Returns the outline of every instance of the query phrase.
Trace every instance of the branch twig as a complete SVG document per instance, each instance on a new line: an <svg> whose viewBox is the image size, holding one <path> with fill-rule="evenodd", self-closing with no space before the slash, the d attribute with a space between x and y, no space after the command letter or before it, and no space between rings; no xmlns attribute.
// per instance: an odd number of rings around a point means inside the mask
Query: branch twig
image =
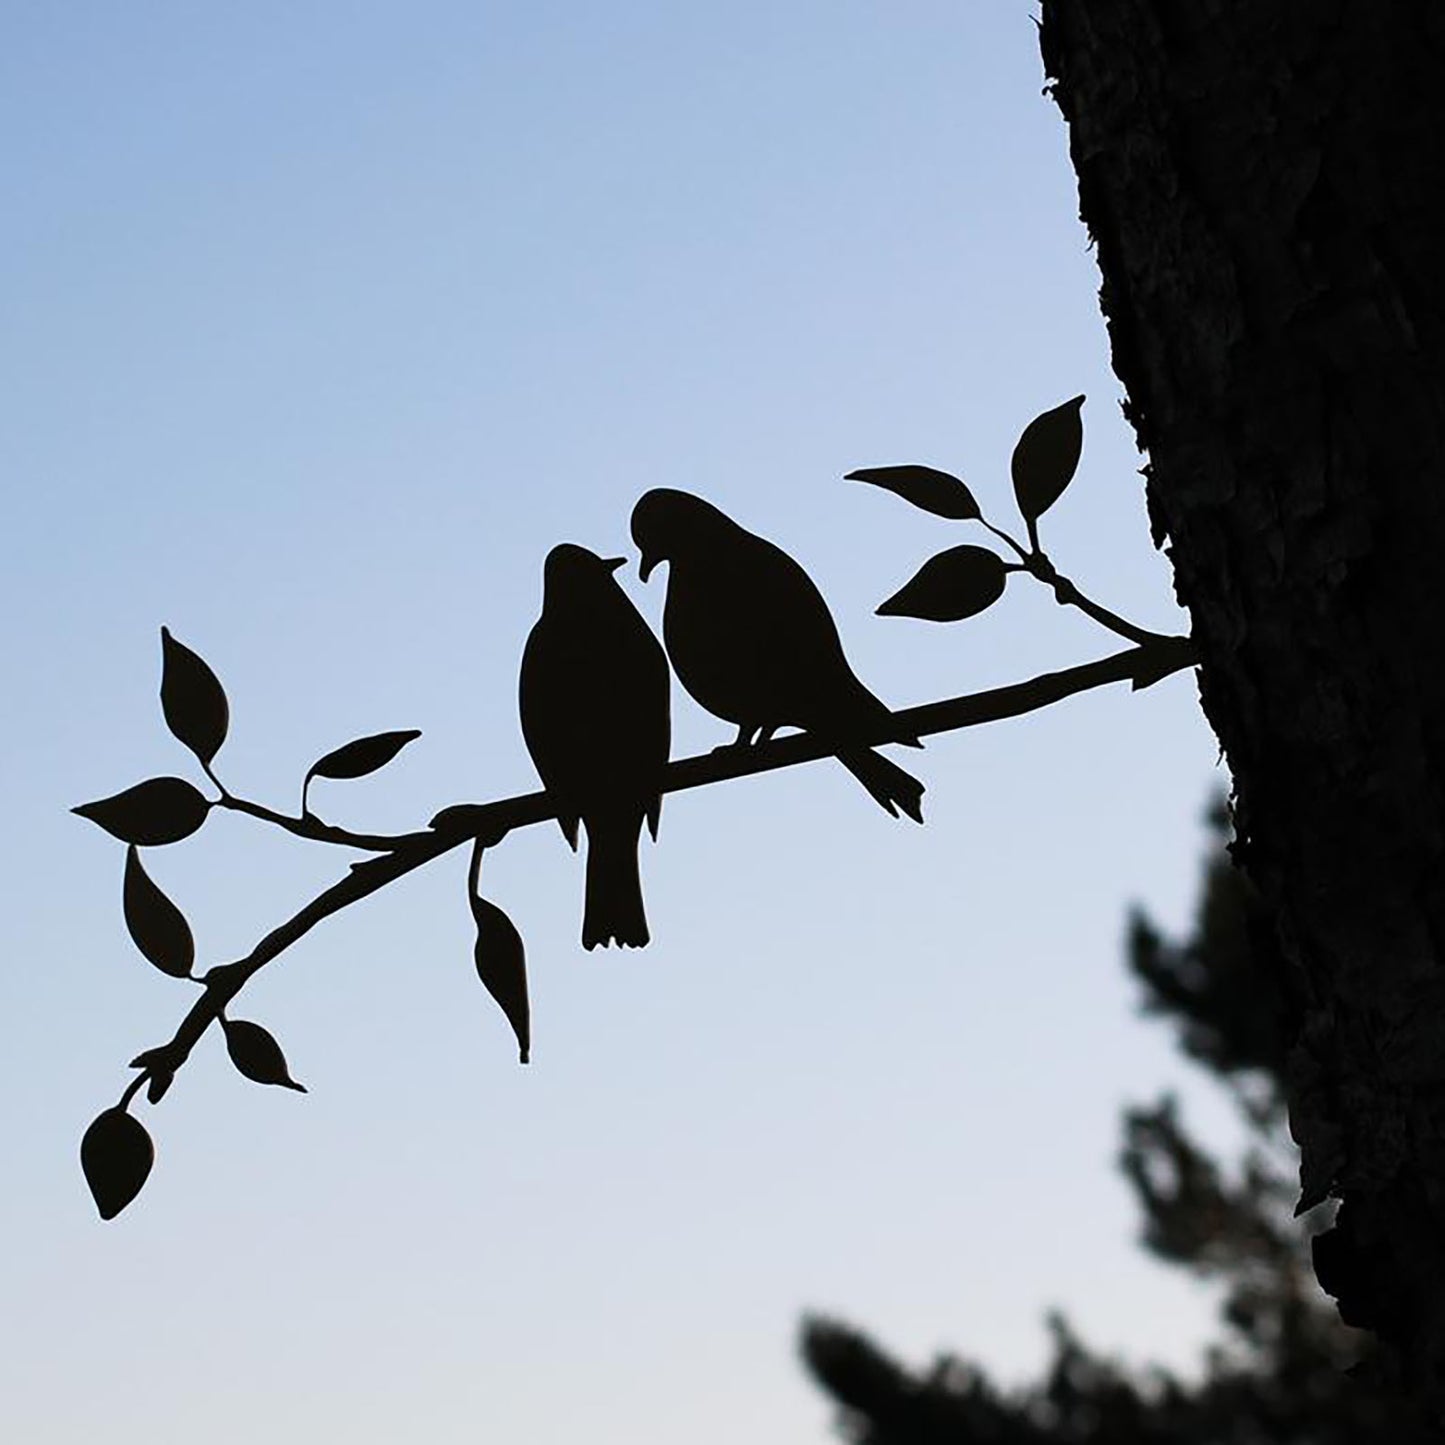
<svg viewBox="0 0 1445 1445"><path fill-rule="evenodd" d="M981 516L976 518L987 530L1007 544L1018 556L1019 564L1011 570L1021 570L1052 589L1058 604L1076 607L1106 629L1140 646L1171 640L1164 635L1139 627L1093 601L1082 593L1072 581L1059 573L1050 558L1039 548L1036 527L1030 522L1029 533L1032 551L1028 551L1013 537Z"/></svg>
<svg viewBox="0 0 1445 1445"><path fill-rule="evenodd" d="M310 812L297 816L286 815L262 805L233 795L223 789L215 805L273 824L294 835L308 840L348 847L363 851L390 853L407 843L414 835L381 835L356 833L338 826L327 824Z"/></svg>

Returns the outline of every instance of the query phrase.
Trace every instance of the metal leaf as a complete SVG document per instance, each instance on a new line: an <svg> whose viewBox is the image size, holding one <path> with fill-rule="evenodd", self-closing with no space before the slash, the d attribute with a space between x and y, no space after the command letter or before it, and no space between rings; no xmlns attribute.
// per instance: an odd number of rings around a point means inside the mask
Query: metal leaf
<svg viewBox="0 0 1445 1445"><path fill-rule="evenodd" d="M385 732L357 739L332 751L313 764L306 775L308 781L314 777L333 779L352 779L362 777L380 769L392 760L404 746L422 735L418 729Z"/></svg>
<svg viewBox="0 0 1445 1445"><path fill-rule="evenodd" d="M128 847L123 884L123 913L128 930L139 951L156 967L172 977L184 978L190 975L195 959L194 941L190 927L179 909L151 879L142 866L136 846Z"/></svg>
<svg viewBox="0 0 1445 1445"><path fill-rule="evenodd" d="M1012 454L1011 470L1016 500L1036 548L1035 523L1058 499L1072 479L1080 458L1083 438L1081 412L1085 397L1080 395L1035 417L1023 430Z"/></svg>
<svg viewBox="0 0 1445 1445"><path fill-rule="evenodd" d="M937 554L923 565L912 579L876 609L877 615L910 617L939 622L958 621L982 612L1001 596L1005 588L1008 573L1002 560L986 547L963 545Z"/></svg>
<svg viewBox="0 0 1445 1445"><path fill-rule="evenodd" d="M937 469L920 465L899 465L884 467L859 469L846 474L845 480L861 481L890 491L924 511L950 520L975 520L981 517L980 509L970 490L959 478Z"/></svg>
<svg viewBox="0 0 1445 1445"><path fill-rule="evenodd" d="M75 807L70 811L93 822L121 840L139 846L158 846L181 840L197 831L204 823L211 804L191 783L175 777L162 777L148 780L111 797Z"/></svg>
<svg viewBox="0 0 1445 1445"><path fill-rule="evenodd" d="M252 1022L225 1018L221 1020L228 1054L233 1064L242 1075L254 1082L288 1088L300 1092L306 1092L305 1087L291 1078L284 1054L276 1040L265 1028Z"/></svg>
<svg viewBox="0 0 1445 1445"><path fill-rule="evenodd" d="M163 666L160 695L165 720L172 734L194 752L203 765L208 766L228 736L229 708L225 692L215 674L200 656L176 640L166 628L161 627Z"/></svg>
<svg viewBox="0 0 1445 1445"><path fill-rule="evenodd" d="M474 959L479 978L503 1012L514 1033L518 1045L520 1062L528 1063L530 1044L530 1011L525 960L525 944L520 934L504 910L474 892L471 897L471 907L477 930Z"/></svg>
<svg viewBox="0 0 1445 1445"><path fill-rule="evenodd" d="M82 1170L102 1219L109 1220L121 1212L138 1194L146 1181L154 1161L154 1145L144 1126L123 1109L114 1106L98 1115L85 1132L80 1146L80 1157Z"/></svg>

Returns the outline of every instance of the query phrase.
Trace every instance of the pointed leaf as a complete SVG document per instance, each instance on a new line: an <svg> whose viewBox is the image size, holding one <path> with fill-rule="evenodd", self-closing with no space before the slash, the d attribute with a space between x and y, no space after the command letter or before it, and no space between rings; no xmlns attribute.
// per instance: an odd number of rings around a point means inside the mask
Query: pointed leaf
<svg viewBox="0 0 1445 1445"><path fill-rule="evenodd" d="M181 840L197 831L204 822L211 805L190 782L174 777L162 777L148 780L111 797L73 808L72 812L95 823L122 841L141 846L157 846Z"/></svg>
<svg viewBox="0 0 1445 1445"><path fill-rule="evenodd" d="M102 1219L109 1220L123 1210L136 1196L146 1181L154 1160L154 1145L144 1126L123 1109L114 1106L98 1115L85 1132L80 1147L81 1168Z"/></svg>
<svg viewBox="0 0 1445 1445"><path fill-rule="evenodd" d="M208 766L224 742L228 732L229 710L226 695L215 674L202 658L179 642L163 626L162 631L163 668L160 695L165 720L172 734L192 750L203 764Z"/></svg>
<svg viewBox="0 0 1445 1445"><path fill-rule="evenodd" d="M306 776L308 781L314 777L333 779L355 779L369 774L388 764L404 746L422 735L418 729L386 732L357 739L327 754L311 766Z"/></svg>
<svg viewBox="0 0 1445 1445"><path fill-rule="evenodd" d="M158 1103L169 1089L174 1080L174 1073L168 1070L160 1069L151 1074L147 1087L147 1100L152 1104Z"/></svg>
<svg viewBox="0 0 1445 1445"><path fill-rule="evenodd" d="M960 479L940 470L920 465L899 465L886 467L858 469L847 474L844 479L861 481L890 491L924 511L952 520L972 520L981 518L979 506L967 486Z"/></svg>
<svg viewBox="0 0 1445 1445"><path fill-rule="evenodd" d="M305 1087L292 1079L282 1050L268 1030L252 1022L222 1018L222 1022L227 1050L232 1062L243 1076L257 1083L284 1087L306 1093Z"/></svg>
<svg viewBox="0 0 1445 1445"><path fill-rule="evenodd" d="M876 609L877 615L911 617L940 622L956 621L981 613L1003 594L1008 574L1002 560L988 548L963 544L930 558L908 583Z"/></svg>
<svg viewBox="0 0 1445 1445"><path fill-rule="evenodd" d="M525 963L525 946L520 934L504 911L479 895L472 894L471 905L477 928L474 959L479 978L502 1010L516 1037L521 1063L528 1063L530 1043L530 1013Z"/></svg>
<svg viewBox="0 0 1445 1445"><path fill-rule="evenodd" d="M1034 418L1022 432L1012 455L1011 470L1017 504L1030 530L1031 539L1036 521L1054 504L1072 479L1080 458L1083 438L1081 412L1085 397L1080 395Z"/></svg>
<svg viewBox="0 0 1445 1445"><path fill-rule="evenodd" d="M193 935L182 913L145 872L135 846L128 847L123 886L123 908L126 925L138 949L156 967L172 977L183 978L190 976L195 957Z"/></svg>

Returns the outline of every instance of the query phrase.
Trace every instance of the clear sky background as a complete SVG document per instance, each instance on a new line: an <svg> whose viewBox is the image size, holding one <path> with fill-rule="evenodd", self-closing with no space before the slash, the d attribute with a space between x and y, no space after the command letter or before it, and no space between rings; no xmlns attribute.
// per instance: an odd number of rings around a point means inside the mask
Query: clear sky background
<svg viewBox="0 0 1445 1445"><path fill-rule="evenodd" d="M565 1442L713 1445L826 1439L830 1411L796 1366L794 1332L805 1308L858 1322L917 1363L950 1345L1019 1381L1045 1359L1044 1311L1060 1305L1094 1345L1189 1368L1210 1325L1213 1297L1141 1255L1130 1194L1112 1167L1121 1105L1190 1080L1162 1029L1139 1020L1120 951L1130 901L1181 928L1194 898L1206 797L1225 782L1187 675L1135 696L1113 687L1018 721L940 738L904 760L928 781L926 828L888 820L838 767L820 764L672 798L643 866L655 943L642 953L580 951L580 868L554 828L525 830L488 858L487 886L529 941L535 1061L524 1070L473 972L461 853L327 924L261 977L234 1011L274 1030L309 1096L246 1084L208 1038L159 1108L141 1107L159 1156L142 1198L114 1223L98 1222L76 1163L80 1132L123 1088L131 1055L168 1037L191 995L136 955L120 921L121 846L65 810L157 773L195 774L156 704L161 624L209 659L231 693L233 733L217 764L234 791L289 808L307 763L357 734L417 726L425 736L376 779L317 786L319 811L361 828L410 828L442 806L536 786L515 720L515 670L553 542L624 551L630 505L650 485L690 487L799 556L830 598L858 672L895 706L997 685L1115 651L1118 642L1020 580L989 615L949 628L871 615L933 550L984 537L839 478L853 467L914 460L959 470L1000 520L1009 517L1008 453L1032 414L1084 391L1085 459L1044 540L1087 592L1148 626L1180 629L1165 559L1150 548L1132 438L1121 418L1060 116L1045 97L1029 8L1000 0L451 3L19 4L6 6L0 84L5 227L0 232L0 460L4 473L4 832L0 1436L45 1445ZM192 920L204 964L238 957L350 859L223 816L149 863ZM711 747L726 730L677 693L676 752ZM1224 1112L1200 1092L1190 1114L1218 1133ZM663 588L623 582L655 621Z"/></svg>

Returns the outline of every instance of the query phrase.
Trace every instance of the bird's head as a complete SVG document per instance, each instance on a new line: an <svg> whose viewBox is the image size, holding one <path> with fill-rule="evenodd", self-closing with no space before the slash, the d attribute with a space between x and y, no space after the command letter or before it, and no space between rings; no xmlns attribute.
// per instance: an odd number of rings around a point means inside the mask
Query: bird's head
<svg viewBox="0 0 1445 1445"><path fill-rule="evenodd" d="M595 587L599 581L610 581L612 574L626 563L626 558L604 558L577 544L564 543L553 547L546 557L544 565L544 594L568 593Z"/></svg>
<svg viewBox="0 0 1445 1445"><path fill-rule="evenodd" d="M635 506L631 518L632 538L640 553L639 576L645 583L656 564L666 561L670 562L700 547L707 547L720 526L731 526L725 515L703 499L687 492L669 488L656 488L645 493Z"/></svg>

